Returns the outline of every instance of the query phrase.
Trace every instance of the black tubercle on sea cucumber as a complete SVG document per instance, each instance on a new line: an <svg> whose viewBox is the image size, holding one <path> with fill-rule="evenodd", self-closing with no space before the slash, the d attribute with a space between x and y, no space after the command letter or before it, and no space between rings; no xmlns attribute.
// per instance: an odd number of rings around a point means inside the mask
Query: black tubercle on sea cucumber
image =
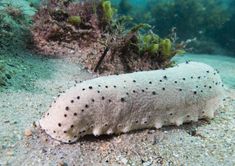
<svg viewBox="0 0 235 166"><path fill-rule="evenodd" d="M125 99L123 98L121 98L121 102L125 102Z"/></svg>

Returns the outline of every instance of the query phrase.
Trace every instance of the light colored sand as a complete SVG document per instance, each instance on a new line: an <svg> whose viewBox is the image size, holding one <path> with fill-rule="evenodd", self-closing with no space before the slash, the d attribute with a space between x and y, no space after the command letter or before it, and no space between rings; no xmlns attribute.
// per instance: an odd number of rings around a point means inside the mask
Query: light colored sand
<svg viewBox="0 0 235 166"><path fill-rule="evenodd" d="M51 139L39 130L33 130L33 136L26 138L23 133L25 129L31 126L33 122L39 119L53 100L53 96L73 85L75 79L79 81L92 77L92 75L83 70L81 66L67 59L48 59L27 57L25 54L22 58L27 58L25 65L33 66L23 73L31 76L27 83L28 89L19 87L16 89L11 88L0 93L0 165L55 165L62 161L70 165L142 165L146 166L151 165L226 165L230 166L235 165L235 100L230 98L226 100L226 107L218 112L216 118L210 122L202 121L198 123L184 125L180 127L165 127L159 130L145 130L117 136L94 138L96 137L86 137L79 142L71 145L65 144L61 144ZM183 61L189 59L207 63L220 70L224 82L230 87L235 87L235 58L220 56L198 55L189 55L182 57L176 57L177 62ZM25 80L19 80L18 85L22 81L24 83Z"/></svg>

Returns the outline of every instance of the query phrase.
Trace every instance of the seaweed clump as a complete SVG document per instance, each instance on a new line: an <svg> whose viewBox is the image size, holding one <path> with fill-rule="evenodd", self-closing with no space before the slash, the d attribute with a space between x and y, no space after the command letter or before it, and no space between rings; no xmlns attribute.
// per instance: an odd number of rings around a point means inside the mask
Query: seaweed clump
<svg viewBox="0 0 235 166"><path fill-rule="evenodd" d="M119 71L129 72L147 70L166 68L171 66L174 64L171 60L176 54L180 55L185 53L187 42L182 42L178 43L176 36L175 31L172 31L171 37L167 38L161 38L156 34L152 32L150 25L146 24L137 24L125 33L121 32L117 35L112 36L111 34L111 39L106 42L106 48L97 65L95 68L95 72L98 71L98 67L101 73L109 64L113 64ZM106 55L107 54L106 62L103 66L99 68L100 65Z"/></svg>
<svg viewBox="0 0 235 166"><path fill-rule="evenodd" d="M76 54L82 63L89 69L95 72L102 73L123 73L144 70L158 69L168 67L172 65L171 58L177 54L184 52L179 50L185 49L185 43L177 44L176 39L168 37L166 38L161 38L152 32L150 24L138 24L136 25L131 22L132 18L127 16L117 16L117 11L108 0L75 2L59 0L50 0L40 8L34 19L34 24L32 28L32 33L37 50L45 54L54 55Z"/></svg>

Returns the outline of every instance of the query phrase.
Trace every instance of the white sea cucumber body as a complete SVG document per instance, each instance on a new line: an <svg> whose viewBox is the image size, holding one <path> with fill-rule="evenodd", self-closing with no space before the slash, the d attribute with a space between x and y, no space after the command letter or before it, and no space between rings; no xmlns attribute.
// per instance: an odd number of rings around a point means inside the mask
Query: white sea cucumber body
<svg viewBox="0 0 235 166"><path fill-rule="evenodd" d="M85 135L90 134L99 135L103 134L124 133L132 130L153 127L160 128L164 125L169 125L174 124L178 126L185 122L194 121L204 118L213 118L215 110L223 105L224 90L222 82L217 72L211 67L202 63L191 62L180 64L174 67L163 70L149 71L118 75L106 76L85 81L76 85L63 94L58 97L49 110L39 122L42 129L53 138L63 142L70 143L74 142L79 138Z"/></svg>

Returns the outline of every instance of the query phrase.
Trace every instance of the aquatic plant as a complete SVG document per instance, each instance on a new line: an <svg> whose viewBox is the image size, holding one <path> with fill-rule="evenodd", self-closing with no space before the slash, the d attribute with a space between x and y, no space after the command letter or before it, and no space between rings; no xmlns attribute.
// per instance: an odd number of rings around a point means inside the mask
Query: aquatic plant
<svg viewBox="0 0 235 166"><path fill-rule="evenodd" d="M172 51L171 53L172 49L172 44L170 40L171 39L163 39L160 41L159 48L160 53L164 55L164 57L168 58L169 57L172 55Z"/></svg>
<svg viewBox="0 0 235 166"><path fill-rule="evenodd" d="M68 17L68 23L70 23L72 25L76 26L80 25L81 21L81 17L79 16L72 16Z"/></svg>
<svg viewBox="0 0 235 166"><path fill-rule="evenodd" d="M149 56L152 60L160 64L162 63L160 62L168 62L168 66L171 62L170 61L172 57L178 54L179 55L184 54L186 49L186 44L185 42L177 43L174 38L161 38L150 30L148 33L144 34L139 34L138 39L138 47L141 55Z"/></svg>
<svg viewBox="0 0 235 166"><path fill-rule="evenodd" d="M159 49L159 47L160 37L157 35L153 33L148 33L150 34L140 35L139 38L139 45L141 53L143 53L147 52L152 55L153 54L157 53Z"/></svg>
<svg viewBox="0 0 235 166"><path fill-rule="evenodd" d="M178 43L173 39L167 38L161 39L158 35L154 33L150 30L151 26L147 24L137 24L128 31L114 36L115 40L107 42L106 48L104 52L100 58L96 66L94 71L97 72L102 62L105 58L109 51L111 62L115 59L119 58L124 68L123 70L126 72L130 72L137 67L132 64L138 65L138 69L139 68L143 70L148 70L149 68L154 69L158 69L168 67L174 63L171 61L172 57L178 54L183 54L186 52L184 51L186 44L185 42ZM134 63L133 61L138 61Z"/></svg>
<svg viewBox="0 0 235 166"><path fill-rule="evenodd" d="M108 0L102 0L101 3L101 4L103 11L104 19L108 22L112 21L113 15L114 15L114 11L112 7L111 2Z"/></svg>
<svg viewBox="0 0 235 166"><path fill-rule="evenodd" d="M76 47L92 49L89 47L95 43L98 47L94 48L99 52L103 51L100 57L96 58L98 60L89 60L89 66L93 66L92 70L95 72L103 72L103 70L107 64L118 65L121 67L123 72L131 72L137 69L140 70L144 70L164 68L172 64L171 58L178 53L179 48L183 49L180 44L176 47L176 42L175 42L169 38L162 39L152 32L150 33L151 26L147 24L142 23L134 25L131 22L132 18L128 16L120 16L115 15L115 9L113 9L110 0L104 0L98 1L70 2L65 4L61 1L55 4L58 0L52 0L40 9L35 16L32 32L34 38L35 44L39 50L43 50L47 54L53 54L56 47L59 48L65 46L61 43L68 43L70 48L75 46Z"/></svg>

